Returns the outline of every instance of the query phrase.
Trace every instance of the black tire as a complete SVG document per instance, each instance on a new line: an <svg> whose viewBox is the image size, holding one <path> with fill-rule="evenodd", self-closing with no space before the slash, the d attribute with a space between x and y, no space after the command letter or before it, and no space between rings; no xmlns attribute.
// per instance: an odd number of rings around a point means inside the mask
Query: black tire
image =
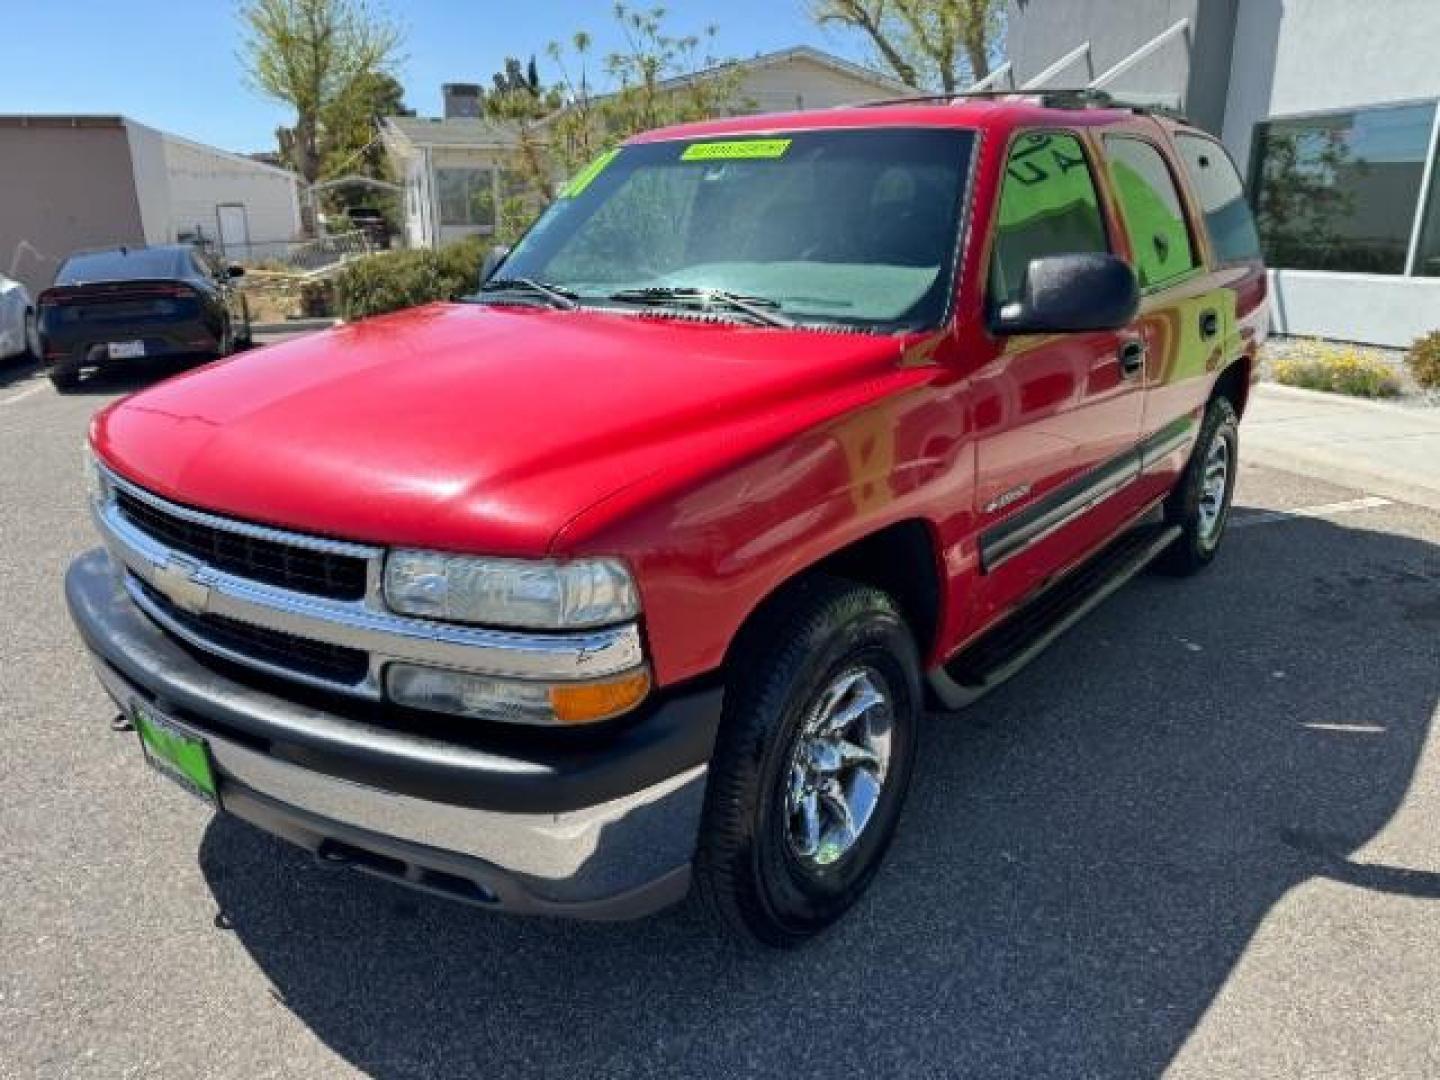
<svg viewBox="0 0 1440 1080"><path fill-rule="evenodd" d="M81 379L79 371L74 369L54 369L49 372L48 376L56 391L62 394L68 393L78 389Z"/></svg>
<svg viewBox="0 0 1440 1080"><path fill-rule="evenodd" d="M1207 406L1200 433L1186 468L1164 504L1165 522L1181 527L1181 535L1166 551L1158 564L1161 570L1176 576L1188 576L1208 566L1215 556L1225 535L1238 468L1238 419L1229 399L1216 396ZM1207 472L1215 468L1217 452L1223 453L1224 477L1223 490L1213 514L1205 507Z"/></svg>
<svg viewBox="0 0 1440 1080"><path fill-rule="evenodd" d="M32 307L25 311L23 318L23 333L25 346L20 355L36 362L41 362L43 350L40 344L37 323L37 314Z"/></svg>
<svg viewBox="0 0 1440 1080"><path fill-rule="evenodd" d="M701 902L723 929L742 938L781 948L801 944L840 918L861 896L877 872L894 833L912 776L921 704L918 655L912 636L892 597L873 588L818 576L800 582L775 599L744 631L727 666L724 715L713 756L695 863L695 887ZM844 684L858 672L882 687L889 704L879 722L888 718L887 764L872 811L853 834L855 839L835 861L823 866L797 851L791 835L795 827L788 792L805 723L818 715L822 692Z"/></svg>
<svg viewBox="0 0 1440 1080"><path fill-rule="evenodd" d="M235 343L236 351L250 349L254 346L253 328L247 300L243 296L241 302L243 318L243 334L237 338Z"/></svg>

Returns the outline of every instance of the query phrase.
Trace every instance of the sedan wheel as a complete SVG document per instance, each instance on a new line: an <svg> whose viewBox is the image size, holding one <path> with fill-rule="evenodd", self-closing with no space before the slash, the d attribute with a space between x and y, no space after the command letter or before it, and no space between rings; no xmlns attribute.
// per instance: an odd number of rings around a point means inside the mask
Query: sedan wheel
<svg viewBox="0 0 1440 1080"><path fill-rule="evenodd" d="M29 309L25 312L24 321L24 331L25 347L30 357L38 361L42 358L42 348L38 328L38 320L34 309Z"/></svg>

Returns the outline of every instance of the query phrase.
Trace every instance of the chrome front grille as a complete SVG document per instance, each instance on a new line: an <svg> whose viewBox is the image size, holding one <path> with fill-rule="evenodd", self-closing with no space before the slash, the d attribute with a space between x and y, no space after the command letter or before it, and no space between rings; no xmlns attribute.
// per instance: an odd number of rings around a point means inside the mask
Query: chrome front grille
<svg viewBox="0 0 1440 1080"><path fill-rule="evenodd" d="M355 686L365 682L369 668L369 655L362 651L317 641L211 614L195 614L185 611L154 587L137 580L135 587L142 605L155 617L185 639L233 660L270 671L280 671L302 676L309 681Z"/></svg>
<svg viewBox="0 0 1440 1080"><path fill-rule="evenodd" d="M645 661L637 624L564 632L515 631L441 623L395 614L385 606L381 588L384 548L299 534L222 517L173 503L102 469L93 509L96 522L114 559L124 569L127 590L136 604L173 637L230 661L306 684L370 699L382 699L386 665L394 661L521 680L586 681L635 669Z"/></svg>
<svg viewBox="0 0 1440 1080"><path fill-rule="evenodd" d="M215 524L209 515L179 515L122 487L115 494L116 509L130 522L161 545L225 572L306 594L341 600L363 600L367 585L367 562L363 557L286 542L254 532L239 532Z"/></svg>

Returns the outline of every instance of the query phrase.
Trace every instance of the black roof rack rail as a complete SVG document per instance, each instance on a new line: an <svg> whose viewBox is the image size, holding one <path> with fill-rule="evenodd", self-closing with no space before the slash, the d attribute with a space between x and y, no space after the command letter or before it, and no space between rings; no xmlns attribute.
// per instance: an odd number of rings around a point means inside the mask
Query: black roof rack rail
<svg viewBox="0 0 1440 1080"><path fill-rule="evenodd" d="M1075 109L1086 108L1111 108L1126 109L1136 113L1163 115L1183 121L1188 120L1182 112L1163 104L1132 99L1114 95L1104 90L1087 87L1061 87L1057 88L1005 89L928 94L863 101L847 107L865 108L928 103L952 103L974 100L982 101L1014 98L1035 100L1042 107Z"/></svg>

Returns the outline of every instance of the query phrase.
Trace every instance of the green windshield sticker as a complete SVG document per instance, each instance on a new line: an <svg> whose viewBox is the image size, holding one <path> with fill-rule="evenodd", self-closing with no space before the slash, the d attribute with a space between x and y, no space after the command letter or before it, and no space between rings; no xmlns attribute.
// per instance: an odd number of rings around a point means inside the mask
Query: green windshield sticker
<svg viewBox="0 0 1440 1080"><path fill-rule="evenodd" d="M693 144L686 147L681 156L681 161L751 160L756 159L775 159L784 155L791 143L791 139L761 139Z"/></svg>
<svg viewBox="0 0 1440 1080"><path fill-rule="evenodd" d="M611 163L620 152L620 148L616 148L599 156L576 175L562 193L561 198L571 198L580 195Z"/></svg>

